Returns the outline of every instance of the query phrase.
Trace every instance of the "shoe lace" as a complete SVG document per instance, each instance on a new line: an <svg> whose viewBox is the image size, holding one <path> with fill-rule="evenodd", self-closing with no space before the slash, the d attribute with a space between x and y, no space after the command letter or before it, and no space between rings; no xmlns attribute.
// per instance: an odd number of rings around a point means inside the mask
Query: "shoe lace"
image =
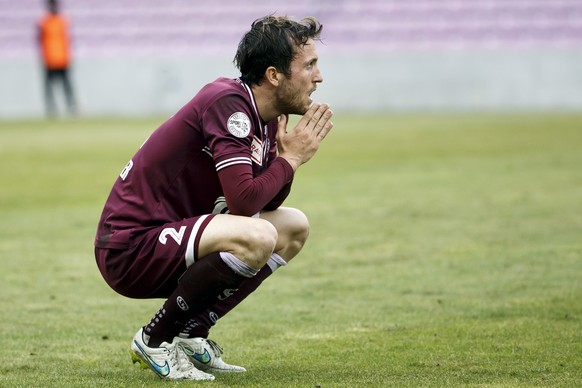
<svg viewBox="0 0 582 388"><path fill-rule="evenodd" d="M182 345L175 345L175 349L172 353L172 361L178 370L185 371L193 368L193 364L190 362L189 358L185 352Z"/></svg>
<svg viewBox="0 0 582 388"><path fill-rule="evenodd" d="M210 339L206 339L206 341L214 352L217 357L220 357L223 353L223 349L214 341Z"/></svg>

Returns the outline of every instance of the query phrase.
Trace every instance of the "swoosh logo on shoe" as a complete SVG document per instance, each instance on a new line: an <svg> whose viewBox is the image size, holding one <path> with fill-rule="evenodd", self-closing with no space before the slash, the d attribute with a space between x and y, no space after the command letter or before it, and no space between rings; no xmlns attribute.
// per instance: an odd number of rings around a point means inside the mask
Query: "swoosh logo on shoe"
<svg viewBox="0 0 582 388"><path fill-rule="evenodd" d="M166 361L164 365L160 365L155 362L145 351L140 345L138 342L134 341L135 344L138 348L140 352L146 359L146 360L155 372L161 376L164 377L168 376L170 372L170 368L167 361Z"/></svg>
<svg viewBox="0 0 582 388"><path fill-rule="evenodd" d="M192 357L204 364L208 364L211 360L211 357L207 349L206 350L205 348L204 353L201 354L196 352L193 352Z"/></svg>

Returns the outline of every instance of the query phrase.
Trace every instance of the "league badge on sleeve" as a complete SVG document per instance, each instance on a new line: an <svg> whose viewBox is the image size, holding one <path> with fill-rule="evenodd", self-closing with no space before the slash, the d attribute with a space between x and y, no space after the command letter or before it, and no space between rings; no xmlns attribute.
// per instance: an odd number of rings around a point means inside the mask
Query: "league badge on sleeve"
<svg viewBox="0 0 582 388"><path fill-rule="evenodd" d="M249 135L251 128L251 123L249 117L245 113L241 112L237 112L232 114L229 118L227 122L227 127L229 132L233 135L239 138L243 138Z"/></svg>

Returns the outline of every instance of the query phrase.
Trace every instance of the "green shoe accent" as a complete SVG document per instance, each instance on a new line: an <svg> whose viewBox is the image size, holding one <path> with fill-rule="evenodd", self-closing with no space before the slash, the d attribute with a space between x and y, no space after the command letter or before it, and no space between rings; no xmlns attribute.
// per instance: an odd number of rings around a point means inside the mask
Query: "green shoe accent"
<svg viewBox="0 0 582 388"><path fill-rule="evenodd" d="M130 349L131 350L129 350L132 361L133 364L138 363L139 363L142 369L148 369L148 367L146 363L140 358Z"/></svg>

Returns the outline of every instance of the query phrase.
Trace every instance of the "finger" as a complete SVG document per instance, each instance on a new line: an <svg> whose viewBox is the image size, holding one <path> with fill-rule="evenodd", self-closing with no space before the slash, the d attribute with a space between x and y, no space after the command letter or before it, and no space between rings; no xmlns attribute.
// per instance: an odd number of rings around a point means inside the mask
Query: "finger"
<svg viewBox="0 0 582 388"><path fill-rule="evenodd" d="M320 104L317 110L316 110L310 120L316 124L321 120L321 118L325 116L330 110L330 106L327 104Z"/></svg>
<svg viewBox="0 0 582 388"><path fill-rule="evenodd" d="M279 139L287 133L288 115L284 114L280 116L279 117L279 118L277 130L277 139Z"/></svg>
<svg viewBox="0 0 582 388"><path fill-rule="evenodd" d="M328 106L326 111L323 112L323 113L317 122L315 127L314 128L314 135L319 136L321 132L325 130L327 123L331 121L330 120L333 115L333 111ZM324 137L327 132L329 132L329 129L326 129L328 130L324 133Z"/></svg>
<svg viewBox="0 0 582 388"><path fill-rule="evenodd" d="M287 114L283 114L279 116L278 126L278 130L281 131L281 130L286 131L287 126L288 122L288 116Z"/></svg>
<svg viewBox="0 0 582 388"><path fill-rule="evenodd" d="M307 111L298 122L297 127L307 127L313 119L315 114L321 106L322 105L318 103L314 103Z"/></svg>
<svg viewBox="0 0 582 388"><path fill-rule="evenodd" d="M324 139L331 130L333 127L333 122L329 121L328 121L323 128L319 133L317 136L317 137L320 141Z"/></svg>

